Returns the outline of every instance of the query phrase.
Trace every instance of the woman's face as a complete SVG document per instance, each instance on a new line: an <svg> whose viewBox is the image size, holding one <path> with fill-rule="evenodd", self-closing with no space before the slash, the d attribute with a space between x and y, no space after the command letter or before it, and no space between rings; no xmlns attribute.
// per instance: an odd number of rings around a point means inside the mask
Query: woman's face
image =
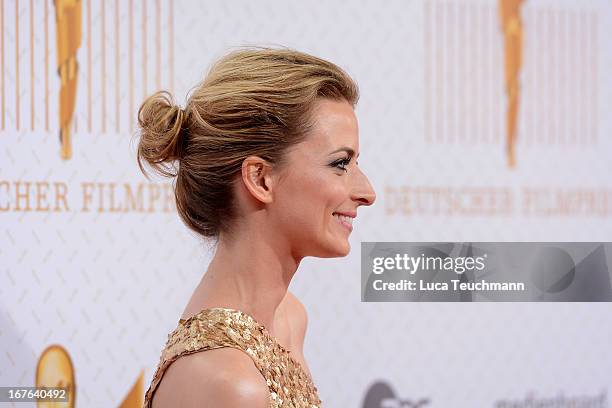
<svg viewBox="0 0 612 408"><path fill-rule="evenodd" d="M350 250L349 238L359 206L372 204L375 200L375 193L367 178L357 165L359 150L358 123L352 107L348 102L320 99L315 110L316 125L306 139L288 151L286 165L283 169L274 193L273 211L279 223L276 227L282 229L298 256L334 257L347 255Z"/></svg>

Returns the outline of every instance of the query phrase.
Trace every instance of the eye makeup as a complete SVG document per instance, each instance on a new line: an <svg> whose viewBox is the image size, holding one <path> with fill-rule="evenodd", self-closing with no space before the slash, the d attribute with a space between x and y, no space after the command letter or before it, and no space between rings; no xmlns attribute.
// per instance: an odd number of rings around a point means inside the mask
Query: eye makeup
<svg viewBox="0 0 612 408"><path fill-rule="evenodd" d="M348 156L343 158L342 158L331 163L330 166L338 169L346 171L349 170L345 167L350 163L352 157Z"/></svg>

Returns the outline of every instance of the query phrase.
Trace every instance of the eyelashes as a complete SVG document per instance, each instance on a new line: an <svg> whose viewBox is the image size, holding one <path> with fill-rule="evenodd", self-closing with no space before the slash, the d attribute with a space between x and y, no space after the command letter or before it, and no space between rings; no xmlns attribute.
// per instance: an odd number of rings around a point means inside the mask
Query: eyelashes
<svg viewBox="0 0 612 408"><path fill-rule="evenodd" d="M346 172L347 171L348 171L347 167L351 160L351 157L346 157L336 161L331 164L332 167L337 168Z"/></svg>

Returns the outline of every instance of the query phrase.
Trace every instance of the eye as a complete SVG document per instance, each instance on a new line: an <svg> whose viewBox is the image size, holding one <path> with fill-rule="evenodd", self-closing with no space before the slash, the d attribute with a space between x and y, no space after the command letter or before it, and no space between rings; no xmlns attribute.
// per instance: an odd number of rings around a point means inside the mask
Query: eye
<svg viewBox="0 0 612 408"><path fill-rule="evenodd" d="M346 158L341 159L334 162L331 166L345 171L345 172L349 170L345 167L350 163L351 159L350 157L346 157Z"/></svg>

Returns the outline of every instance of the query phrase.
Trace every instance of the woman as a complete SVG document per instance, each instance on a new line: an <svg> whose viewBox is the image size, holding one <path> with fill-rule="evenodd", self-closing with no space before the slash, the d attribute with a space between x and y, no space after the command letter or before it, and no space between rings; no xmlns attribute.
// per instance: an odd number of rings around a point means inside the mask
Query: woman
<svg viewBox="0 0 612 408"><path fill-rule="evenodd" d="M339 257L349 254L349 237L357 207L374 203L375 194L368 180L356 164L359 153L358 127L353 108L358 99L358 88L349 76L334 64L307 54L288 49L254 48L231 52L214 64L204 81L191 95L184 110L176 106L167 92L160 92L148 98L139 109L140 139L138 149L138 162L143 173L145 163L161 174L176 178L175 191L178 212L188 227L203 237L216 239L216 250L207 270L188 303L175 330L170 334L151 384L145 396L145 407L319 407L320 401L302 352L308 316L302 303L287 290L301 260L306 256Z"/></svg>

